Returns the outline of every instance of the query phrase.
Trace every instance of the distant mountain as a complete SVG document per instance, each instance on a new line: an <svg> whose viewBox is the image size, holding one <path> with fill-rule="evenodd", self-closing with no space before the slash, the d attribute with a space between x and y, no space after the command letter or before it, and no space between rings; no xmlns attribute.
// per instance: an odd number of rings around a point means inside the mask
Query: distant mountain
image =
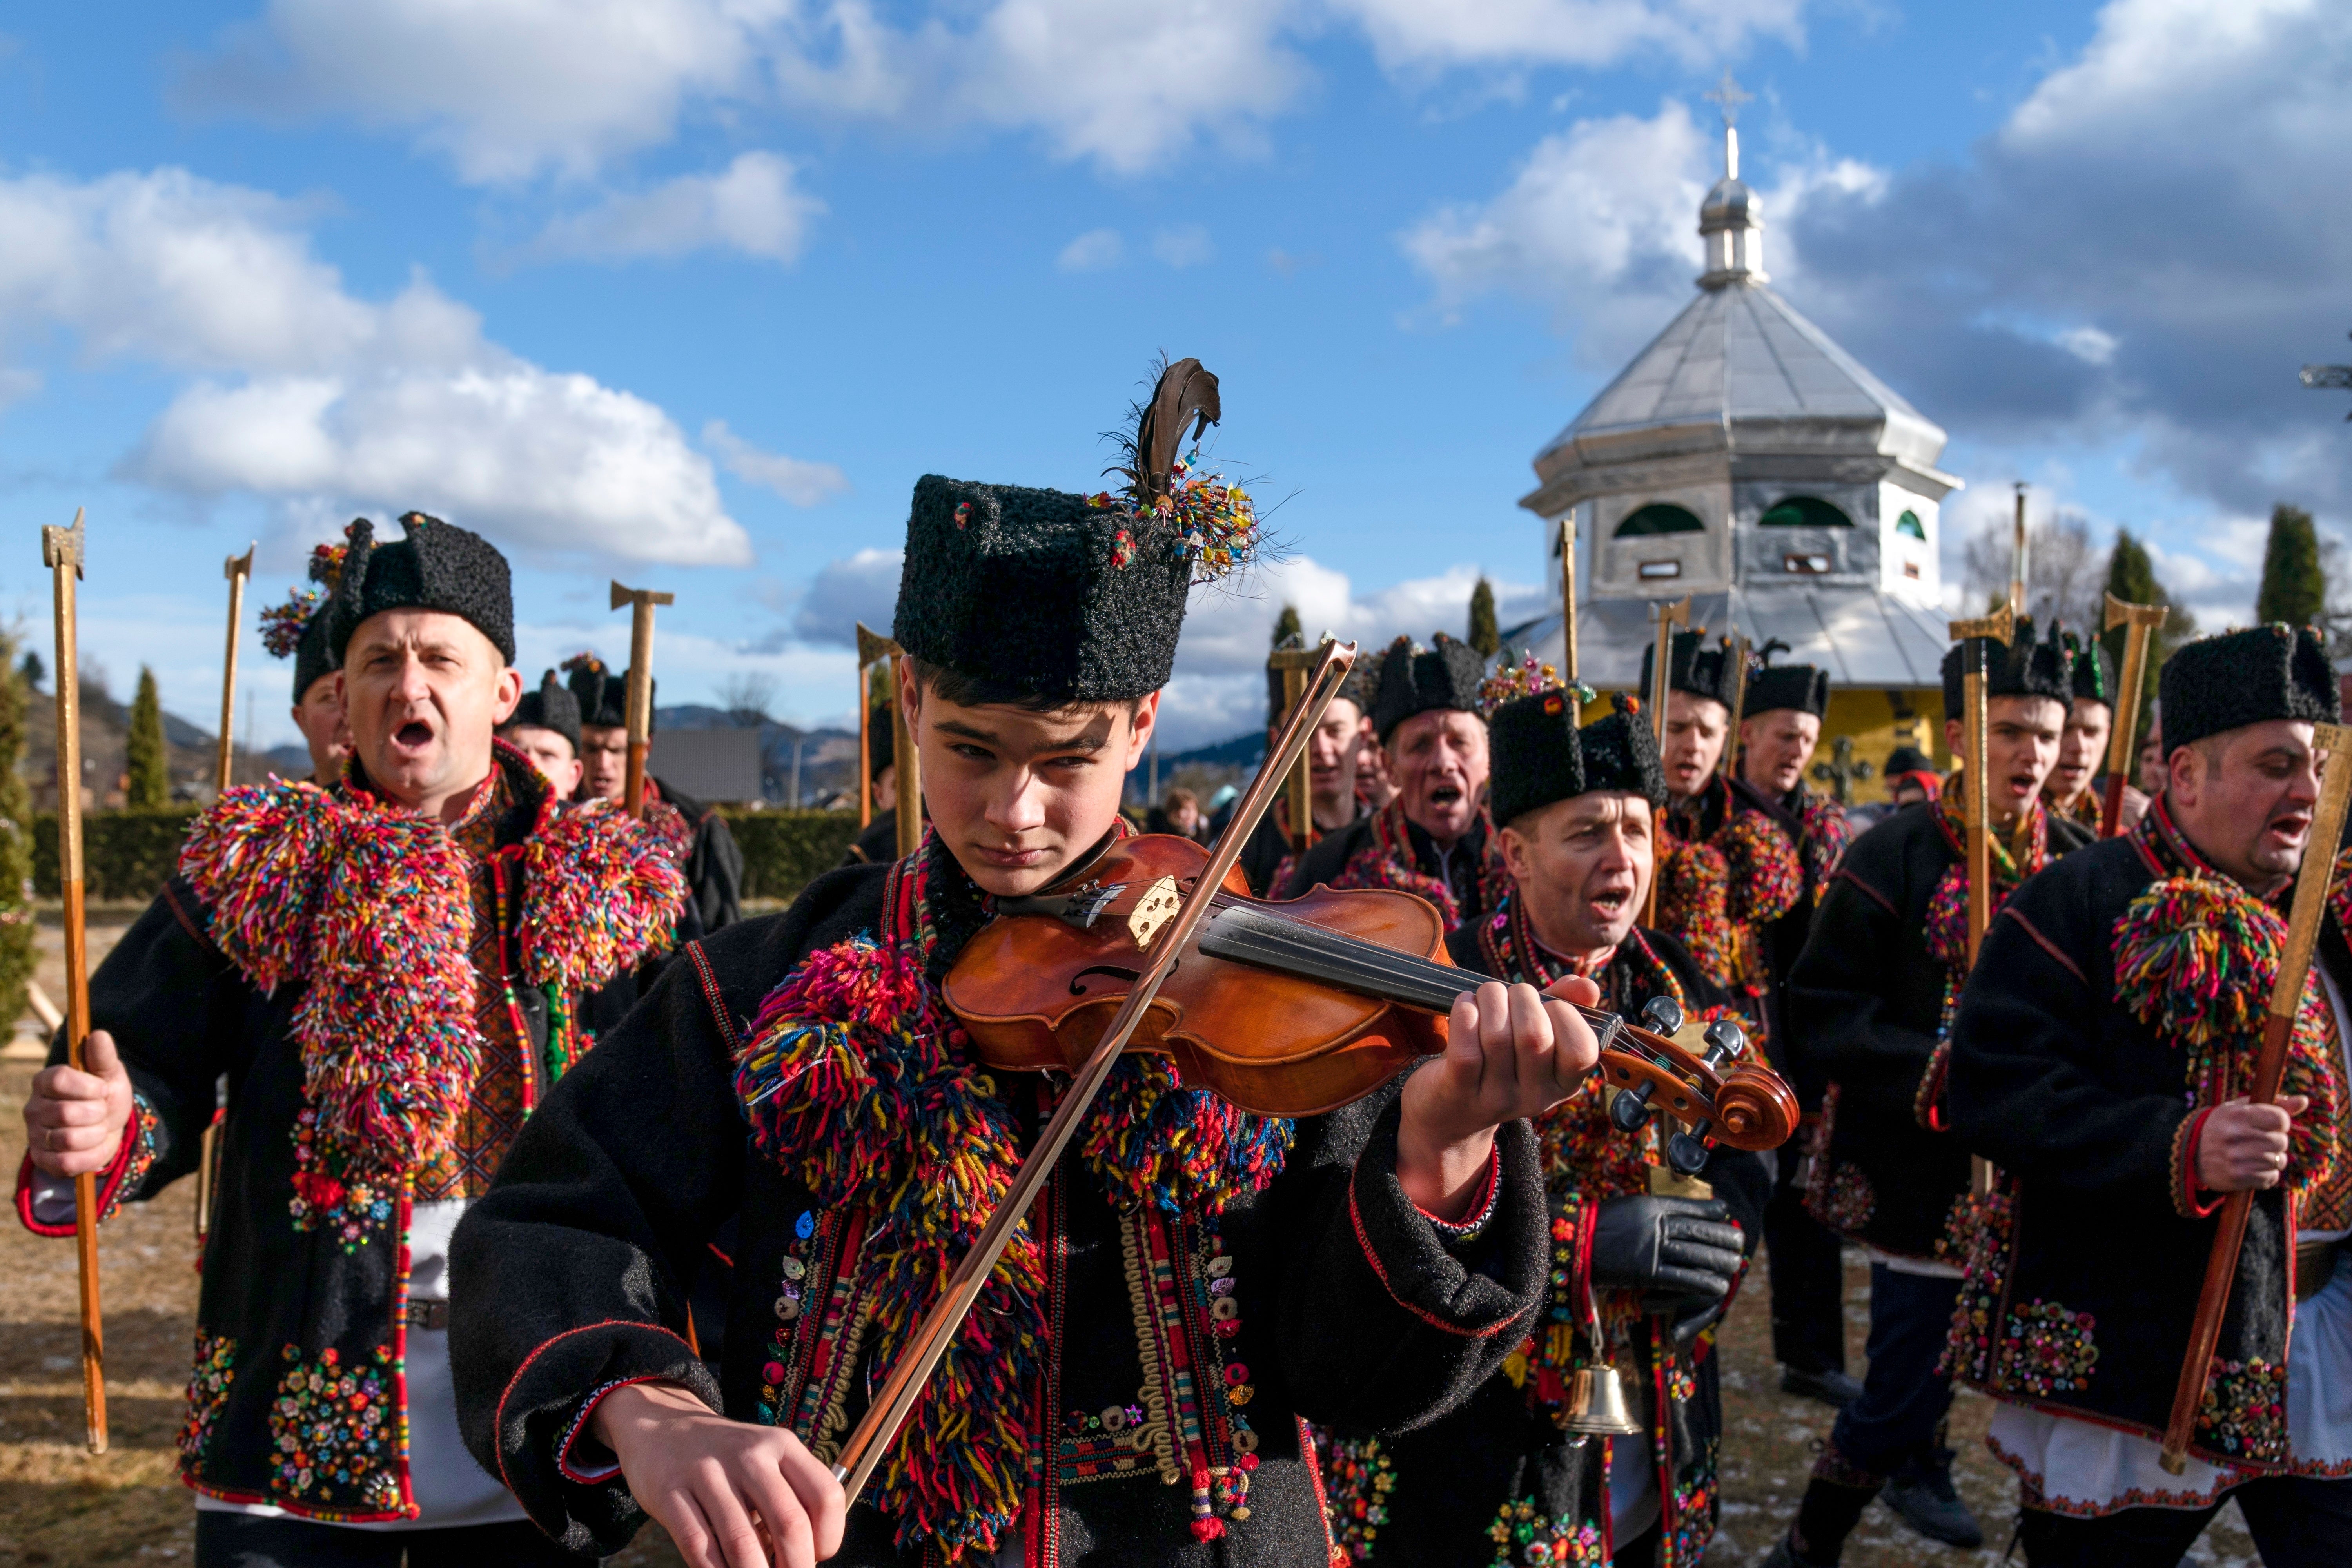
<svg viewBox="0 0 2352 1568"><path fill-rule="evenodd" d="M1253 731L1231 739L1171 755L1163 753L1160 763L1164 773L1186 765L1254 768L1264 760L1266 743L1263 731Z"/></svg>

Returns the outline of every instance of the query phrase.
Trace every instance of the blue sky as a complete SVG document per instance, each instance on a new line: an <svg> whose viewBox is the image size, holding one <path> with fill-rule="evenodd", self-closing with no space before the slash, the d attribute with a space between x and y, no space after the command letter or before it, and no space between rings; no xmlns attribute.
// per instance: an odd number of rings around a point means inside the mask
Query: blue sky
<svg viewBox="0 0 2352 1568"><path fill-rule="evenodd" d="M260 541L257 600L281 595L308 546L354 516L423 508L488 532L515 559L526 669L587 645L625 658L625 618L604 610L608 577L676 591L656 660L666 702L708 698L734 671L772 674L790 720L846 718L852 621L887 624L907 493L920 472L1092 489L1112 424L1155 351L1202 357L1225 382L1217 463L1257 479L1291 557L1249 596L1196 608L1169 703L1172 741L1214 740L1255 721L1264 629L1286 595L1315 624L1367 637L1454 627L1482 569L1520 606L1542 595L1529 457L1690 295L1697 200L1720 156L1708 89L1727 66L1757 98L1741 117L1746 175L1762 192L1775 286L1952 434L1943 466L1965 478L1947 550L2031 478L2036 501L2149 535L2168 581L2213 626L2248 614L2269 502L2301 500L2336 531L2347 503L2345 401L2295 386L2298 363L2346 358L2352 220L2335 199L2351 136L2352 10L2307 3L1906 5L1785 0L971 0L938 6L788 1L249 0L244 5L16 9L0 45L0 493L21 545L0 554L0 605L48 639L34 526L91 509L83 649L121 689L150 662L174 710L202 721L217 704L221 558ZM284 738L282 669L262 667L254 739Z"/></svg>

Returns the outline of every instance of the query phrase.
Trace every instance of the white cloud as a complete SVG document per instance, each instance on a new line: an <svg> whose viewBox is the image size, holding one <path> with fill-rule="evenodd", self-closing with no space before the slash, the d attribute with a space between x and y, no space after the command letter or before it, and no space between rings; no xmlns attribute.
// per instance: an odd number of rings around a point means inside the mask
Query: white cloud
<svg viewBox="0 0 2352 1568"><path fill-rule="evenodd" d="M479 317L419 276L380 304L350 295L336 270L314 258L292 206L274 197L168 169L76 184L41 175L0 181L0 348L20 356L44 332L64 329L90 358L132 360L203 374L173 399L122 467L129 478L204 498L241 491L306 511L422 508L488 531L503 542L643 561L739 564L751 559L749 536L724 510L710 466L657 405L581 374L547 371L483 337Z"/></svg>
<svg viewBox="0 0 2352 1568"><path fill-rule="evenodd" d="M1215 254L1213 243L1206 228L1197 223L1164 227L1154 236L1151 247L1154 257L1169 267L1181 269L1204 264L1213 259Z"/></svg>
<svg viewBox="0 0 2352 1568"><path fill-rule="evenodd" d="M526 251L530 257L600 258L674 258L711 247L786 263L798 259L814 220L826 210L824 202L797 186L795 164L776 153L757 151L741 153L720 174L680 176L645 191L611 194L591 208L553 219Z"/></svg>
<svg viewBox="0 0 2352 1568"><path fill-rule="evenodd" d="M1381 61L1392 69L1459 66L1607 65L1637 54L1662 54L1685 65L1703 65L1721 58L1759 35L1801 44L1803 0L1668 0L1663 4L1643 4L1637 0L1487 0L1467 5L1430 4L1428 0L1331 0L1331 10L1354 20L1369 35Z"/></svg>
<svg viewBox="0 0 2352 1568"><path fill-rule="evenodd" d="M763 486L795 505L813 506L849 489L847 478L837 466L765 451L737 436L721 419L708 422L702 432L703 444L718 454L723 467L741 479Z"/></svg>
<svg viewBox="0 0 2352 1568"><path fill-rule="evenodd" d="M887 635L892 623L904 558L903 549L866 548L845 559L834 561L820 571L802 596L789 624L791 637L807 643L856 647L855 627L860 623Z"/></svg>
<svg viewBox="0 0 2352 1568"><path fill-rule="evenodd" d="M1124 257L1124 242L1117 229L1098 228L1078 235L1064 247L1056 258L1057 268L1066 272L1082 272L1106 269L1118 264Z"/></svg>

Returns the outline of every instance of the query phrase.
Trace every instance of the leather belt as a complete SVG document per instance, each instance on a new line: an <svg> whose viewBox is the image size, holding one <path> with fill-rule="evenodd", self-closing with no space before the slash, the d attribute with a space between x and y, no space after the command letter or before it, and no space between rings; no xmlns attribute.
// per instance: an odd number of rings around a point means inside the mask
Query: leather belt
<svg viewBox="0 0 2352 1568"><path fill-rule="evenodd" d="M2339 1240L2298 1245L2295 1254L2295 1298L2298 1302L2306 1301L2316 1295L2329 1284L2338 1267L2346 1243Z"/></svg>
<svg viewBox="0 0 2352 1568"><path fill-rule="evenodd" d="M404 1304L404 1321L407 1328L430 1331L446 1331L449 1325L450 1303L446 1300L427 1300L411 1299Z"/></svg>

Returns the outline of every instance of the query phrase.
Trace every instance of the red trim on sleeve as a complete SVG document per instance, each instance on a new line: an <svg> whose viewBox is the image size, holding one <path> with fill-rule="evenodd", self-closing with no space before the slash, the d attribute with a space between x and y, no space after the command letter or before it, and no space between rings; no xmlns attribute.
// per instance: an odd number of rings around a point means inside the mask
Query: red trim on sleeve
<svg viewBox="0 0 2352 1568"><path fill-rule="evenodd" d="M2083 971L2073 958L2044 935L2022 914L2011 906L2005 905L1998 911L1996 918L2014 920L2051 958L2068 971L2080 982L2087 985L2088 982Z"/></svg>
<svg viewBox="0 0 2352 1568"><path fill-rule="evenodd" d="M559 1471L568 1479L582 1485L597 1485L621 1473L617 1458L611 1464L592 1469L575 1465L572 1457L574 1447L587 1428L595 1410L607 1396L621 1388L648 1382L668 1381L652 1374L613 1381L596 1390L582 1406L558 1450L557 1464Z"/></svg>
<svg viewBox="0 0 2352 1568"><path fill-rule="evenodd" d="M551 1346L575 1335L609 1328L631 1328L664 1334L677 1341L681 1346L687 1346L686 1339L660 1324L634 1320L606 1320L595 1323L582 1325L550 1337L522 1358L501 1394L495 1414L494 1435L498 1441L500 1479L512 1492L516 1489L506 1468L504 1436L506 1430L505 1411L517 1385L531 1364Z"/></svg>
<svg viewBox="0 0 2352 1568"><path fill-rule="evenodd" d="M1486 1339L1512 1327L1517 1317L1506 1319L1484 1328L1467 1328L1442 1318L1400 1296L1370 1239L1360 1215L1352 1172L1349 1190L1349 1216L1363 1257L1391 1299L1399 1307L1439 1331L1465 1338Z"/></svg>
<svg viewBox="0 0 2352 1568"><path fill-rule="evenodd" d="M1468 1216L1459 1220L1448 1220L1433 1214L1415 1203L1416 1211L1444 1233L1459 1237L1475 1234L1490 1220L1498 1199L1500 1162L1499 1149L1490 1146L1490 1157L1477 1192L1468 1206Z"/></svg>
<svg viewBox="0 0 2352 1568"><path fill-rule="evenodd" d="M110 1214L118 1202L141 1132L139 1105L134 1101L131 1114L126 1123L122 1140L110 1163L99 1173L96 1207L101 1219ZM20 1221L28 1232L48 1238L68 1238L77 1236L77 1221L70 1217L60 1226L37 1221L33 1210L34 1180L37 1171L27 1150L20 1163L16 1194L16 1205Z"/></svg>
<svg viewBox="0 0 2352 1568"><path fill-rule="evenodd" d="M2195 1218L2210 1217L2227 1202L2227 1194L2213 1194L2210 1202L2199 1202L2199 1194L2204 1190L2197 1184L2198 1153L2204 1127L2212 1111L2212 1107L2196 1112L2188 1121L2179 1145L2181 1152L2176 1174L2176 1207L2186 1216Z"/></svg>

